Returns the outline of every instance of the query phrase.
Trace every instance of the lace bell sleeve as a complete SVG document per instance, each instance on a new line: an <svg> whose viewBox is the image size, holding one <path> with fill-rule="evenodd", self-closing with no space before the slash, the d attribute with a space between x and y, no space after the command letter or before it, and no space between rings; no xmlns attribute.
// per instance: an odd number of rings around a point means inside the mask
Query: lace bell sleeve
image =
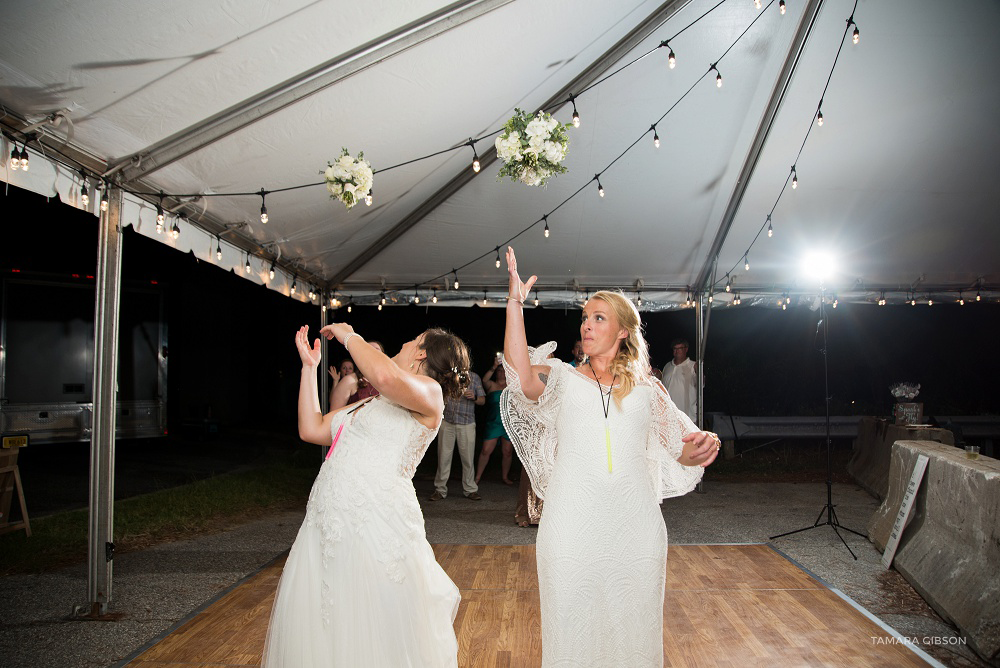
<svg viewBox="0 0 1000 668"><path fill-rule="evenodd" d="M699 430L687 415L677 408L660 382L649 379L653 387L651 402L652 422L647 442L647 460L658 500L679 496L689 493L701 481L704 471L703 466L684 466L677 461L683 450L682 437Z"/></svg>
<svg viewBox="0 0 1000 668"><path fill-rule="evenodd" d="M557 445L556 432L556 421L561 404L562 392L565 381L564 362L547 358L556 348L556 342L549 342L537 348L528 348L529 360L532 365L547 365L551 370L545 388L536 402L525 397L517 372L507 361L503 361L507 379L507 388L502 392L500 402L500 416L505 429L529 478L533 491L540 499L544 499L549 479L553 469Z"/></svg>

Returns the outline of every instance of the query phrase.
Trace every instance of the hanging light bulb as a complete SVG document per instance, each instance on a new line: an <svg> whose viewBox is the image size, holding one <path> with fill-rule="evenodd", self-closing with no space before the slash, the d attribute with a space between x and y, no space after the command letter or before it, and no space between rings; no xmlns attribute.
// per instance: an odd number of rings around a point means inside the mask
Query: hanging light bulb
<svg viewBox="0 0 1000 668"><path fill-rule="evenodd" d="M221 240L217 235L217 245L216 254L217 260L221 261L222 257Z"/></svg>
<svg viewBox="0 0 1000 668"><path fill-rule="evenodd" d="M488 291L484 290L484 296L482 301L482 305L485 306L487 305L487 292Z"/></svg>
<svg viewBox="0 0 1000 668"><path fill-rule="evenodd" d="M293 278L293 282L291 288L291 294L295 295L297 288L297 278Z"/></svg>
<svg viewBox="0 0 1000 668"><path fill-rule="evenodd" d="M15 145L11 152L10 159L10 169L16 171L20 169L20 155L15 143Z"/></svg>
<svg viewBox="0 0 1000 668"><path fill-rule="evenodd" d="M835 310L837 308L839 301L835 294L832 306Z"/></svg>
<svg viewBox="0 0 1000 668"><path fill-rule="evenodd" d="M89 193L86 181L84 181L81 187L81 202L83 207L86 208L89 204Z"/></svg>
<svg viewBox="0 0 1000 668"><path fill-rule="evenodd" d="M976 302L980 302L981 300L981 295L979 290L977 288L976 299L975 297Z"/></svg>
<svg viewBox="0 0 1000 668"><path fill-rule="evenodd" d="M675 52L671 49L668 55L668 66L671 70L675 68L676 60Z"/></svg>
<svg viewBox="0 0 1000 668"><path fill-rule="evenodd" d="M157 205L156 228L156 232L159 234L162 230L165 217L163 206L163 200L164 196L161 191L159 203Z"/></svg>
<svg viewBox="0 0 1000 668"><path fill-rule="evenodd" d="M250 274L252 270L251 265L249 258L249 253L247 253L246 260L245 269L246 273Z"/></svg>
<svg viewBox="0 0 1000 668"><path fill-rule="evenodd" d="M383 289L380 294L380 305L385 305L386 303L386 299L385 292Z"/></svg>
<svg viewBox="0 0 1000 668"><path fill-rule="evenodd" d="M859 30L856 26L853 32L853 41L854 45L859 43L860 35Z"/></svg>
<svg viewBox="0 0 1000 668"><path fill-rule="evenodd" d="M769 238L773 238L773 227L771 221L771 216L770 213L767 217L768 225L767 233Z"/></svg>
<svg viewBox="0 0 1000 668"><path fill-rule="evenodd" d="M472 163L472 168L475 173L479 173L481 169L481 166L478 154L475 148L474 144L471 139L469 144L472 148L474 153L474 159Z"/></svg>
<svg viewBox="0 0 1000 668"><path fill-rule="evenodd" d="M793 189L796 189L798 184L796 167L793 164L792 169L792 178L791 185Z"/></svg>
<svg viewBox="0 0 1000 668"><path fill-rule="evenodd" d="M746 271L749 271L750 267L748 260L748 254L745 254L744 259L744 267Z"/></svg>
<svg viewBox="0 0 1000 668"><path fill-rule="evenodd" d="M641 307L642 305L641 291L637 291L637 307Z"/></svg>
<svg viewBox="0 0 1000 668"><path fill-rule="evenodd" d="M25 172L29 171L29 156L26 149L26 145L25 144L20 154L20 168Z"/></svg>
<svg viewBox="0 0 1000 668"><path fill-rule="evenodd" d="M960 293L958 301L960 305L960 306L964 306L965 302L964 298L961 291L960 292Z"/></svg>
<svg viewBox="0 0 1000 668"><path fill-rule="evenodd" d="M377 310L380 311L382 310L383 306L380 302L377 307Z"/></svg>
<svg viewBox="0 0 1000 668"><path fill-rule="evenodd" d="M413 301L414 304L419 304L420 300L420 298L416 287L415 289Z"/></svg>
<svg viewBox="0 0 1000 668"><path fill-rule="evenodd" d="M601 183L599 179L599 175L595 175L595 178L597 182L598 188L598 192L599 196L603 198L605 196L605 192Z"/></svg>
<svg viewBox="0 0 1000 668"><path fill-rule="evenodd" d="M275 276L275 266L276 260L272 260L272 262L269 269L269 277L272 281L273 280Z"/></svg>
<svg viewBox="0 0 1000 668"><path fill-rule="evenodd" d="M651 128L654 133L653 141L654 147L658 149L660 146L660 139L657 132L655 124Z"/></svg>
<svg viewBox="0 0 1000 668"><path fill-rule="evenodd" d="M260 219L262 224L267 224L269 219L268 217L266 205L266 191L262 188L259 193L262 199L262 203L260 211Z"/></svg>
<svg viewBox="0 0 1000 668"><path fill-rule="evenodd" d="M787 292L786 295L785 299L787 304L790 304L790 296L787 295Z"/></svg>
<svg viewBox="0 0 1000 668"><path fill-rule="evenodd" d="M928 301L928 306L933 306L933 298L932 300L929 296Z"/></svg>
<svg viewBox="0 0 1000 668"><path fill-rule="evenodd" d="M760 10L762 5L761 4L761 0L754 0L754 7L758 10Z"/></svg>
<svg viewBox="0 0 1000 668"><path fill-rule="evenodd" d="M315 298L315 294L314 291L310 285L310 288L308 294L309 300L311 301Z"/></svg>
<svg viewBox="0 0 1000 668"><path fill-rule="evenodd" d="M436 304L438 300L436 293L436 288L434 288L433 291L431 301Z"/></svg>
<svg viewBox="0 0 1000 668"><path fill-rule="evenodd" d="M353 308L353 302L349 302L347 308L347 312L350 313L352 312Z"/></svg>
<svg viewBox="0 0 1000 668"><path fill-rule="evenodd" d="M178 222L176 220L171 230L171 235L173 239L177 239L180 234L180 230Z"/></svg>
<svg viewBox="0 0 1000 668"><path fill-rule="evenodd" d="M496 250L496 254L495 265L497 269L499 269L501 265L501 261L499 253L499 248L498 246Z"/></svg>
<svg viewBox="0 0 1000 668"><path fill-rule="evenodd" d="M821 110L818 110L816 122L817 122L817 126L822 127L824 122L824 118Z"/></svg>
<svg viewBox="0 0 1000 668"><path fill-rule="evenodd" d="M575 96L570 94L570 100L573 106L572 123L575 128L580 128L580 116L577 110L575 103Z"/></svg>
<svg viewBox="0 0 1000 668"><path fill-rule="evenodd" d="M726 281L725 290L727 293L731 292L731 281L729 273L727 271L726 277Z"/></svg>
<svg viewBox="0 0 1000 668"><path fill-rule="evenodd" d="M915 306L916 304L915 296L911 296L911 306Z"/></svg>
<svg viewBox="0 0 1000 668"><path fill-rule="evenodd" d="M714 299L713 293L711 292L709 292L708 299L708 303L713 303Z"/></svg>
<svg viewBox="0 0 1000 668"><path fill-rule="evenodd" d="M364 199L365 201L366 206L371 206L373 201L373 189L369 189L368 193L366 194Z"/></svg>
<svg viewBox="0 0 1000 668"><path fill-rule="evenodd" d="M109 194L108 192L109 188L106 182L104 185L100 202L100 211L105 213L108 209L109 205Z"/></svg>
<svg viewBox="0 0 1000 668"><path fill-rule="evenodd" d="M787 310L787 305L783 302L781 305L782 311Z"/></svg>
<svg viewBox="0 0 1000 668"><path fill-rule="evenodd" d="M545 238L549 238L550 234L550 231L549 226L547 220L547 215L542 217L545 222L545 224L543 232Z"/></svg>
<svg viewBox="0 0 1000 668"><path fill-rule="evenodd" d="M330 304L331 308L335 308L339 306L339 302L336 298L335 296L331 296L330 300Z"/></svg>
<svg viewBox="0 0 1000 668"><path fill-rule="evenodd" d="M453 270L454 276L454 281L453 285L455 290L459 289L460 285L457 274L457 271Z"/></svg>
<svg viewBox="0 0 1000 668"><path fill-rule="evenodd" d="M537 290L535 290L534 306L539 306L539 300Z"/></svg>
<svg viewBox="0 0 1000 668"><path fill-rule="evenodd" d="M717 88L721 88L722 86L722 77L720 72L716 69L717 73L716 81L717 87Z"/></svg>
<svg viewBox="0 0 1000 668"><path fill-rule="evenodd" d="M786 12L786 5L785 0L779 0L779 10L781 15L784 15Z"/></svg>

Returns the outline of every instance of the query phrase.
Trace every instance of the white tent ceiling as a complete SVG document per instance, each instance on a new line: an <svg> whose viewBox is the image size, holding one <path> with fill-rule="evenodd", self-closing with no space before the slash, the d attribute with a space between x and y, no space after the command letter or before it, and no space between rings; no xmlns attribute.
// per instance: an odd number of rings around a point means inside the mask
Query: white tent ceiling
<svg viewBox="0 0 1000 668"><path fill-rule="evenodd" d="M1000 60L1000 5L993 0L919 1L789 0L782 16L776 0L757 11L752 0L536 0L393 1L277 0L147 3L124 0L7 0L0 32L0 92L6 134L20 143L25 125L36 125L28 152L62 153L83 163L91 174L111 173L133 191L181 194L254 192L320 182L319 171L344 148L364 152L376 170L373 206L346 210L319 185L267 195L270 223L259 223L260 196L205 197L179 207L207 233L228 240L225 263L242 267L241 247L261 258L253 277L266 281L270 259L323 287L360 295L383 284L411 295L415 284L445 290L443 275L459 267L463 291L503 290L505 275L494 266L495 249L570 198L548 218L553 236L544 240L539 224L514 241L522 270L538 274L542 292L644 284L644 298L677 304L710 270L718 252L718 286L734 266L735 286L747 293L800 290L799 259L810 249L828 249L840 259L832 290L869 298L879 290L941 293L1000 284L1000 192L994 185L1000 136L996 123L1000 94L990 66ZM491 134L519 107L532 110L567 98L576 92L582 127L570 130L569 170L542 189L496 180L496 160L473 177L468 147L379 173L383 169ZM853 10L861 41L846 40L822 103L825 124L808 132ZM73 202L76 172L62 167L40 178ZM669 39L678 61L671 71L662 48L590 89L584 88ZM138 230L153 237L151 204L129 210ZM742 261L775 202L773 239L762 233L749 251L750 272ZM214 260L211 239L203 243L166 241ZM663 145L655 150L648 127L673 107L657 129ZM780 194L794 162L800 186ZM725 84L717 89L707 67L716 61ZM220 132L205 121L231 109ZM600 172L607 197L598 198L593 177ZM573 108L563 104L554 115L568 123ZM3 178L24 185L28 176L10 171ZM45 120L62 109L58 127ZM476 145L482 156L493 136Z"/></svg>

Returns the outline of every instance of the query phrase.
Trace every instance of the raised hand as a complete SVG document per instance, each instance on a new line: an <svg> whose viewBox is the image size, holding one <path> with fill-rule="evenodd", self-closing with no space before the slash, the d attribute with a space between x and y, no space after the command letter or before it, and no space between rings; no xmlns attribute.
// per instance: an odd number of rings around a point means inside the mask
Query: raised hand
<svg viewBox="0 0 1000 668"><path fill-rule="evenodd" d="M313 346L309 346L308 333L309 328L307 324L298 330L295 337L296 346L304 367L311 368L317 368L321 360L320 342L319 338L315 339Z"/></svg>
<svg viewBox="0 0 1000 668"><path fill-rule="evenodd" d="M338 370L335 366L331 365L328 369L329 374L333 380L335 386L340 380L340 374Z"/></svg>
<svg viewBox="0 0 1000 668"><path fill-rule="evenodd" d="M346 336L354 331L353 327L346 323L333 323L323 327L320 331L320 335L325 337L328 341L336 338L341 344Z"/></svg>
<svg viewBox="0 0 1000 668"><path fill-rule="evenodd" d="M537 279L537 275L532 275L526 283L521 282L517 269L517 263L514 251L512 247L508 246L506 253L506 258L509 276L509 296L522 304L529 294L532 286Z"/></svg>

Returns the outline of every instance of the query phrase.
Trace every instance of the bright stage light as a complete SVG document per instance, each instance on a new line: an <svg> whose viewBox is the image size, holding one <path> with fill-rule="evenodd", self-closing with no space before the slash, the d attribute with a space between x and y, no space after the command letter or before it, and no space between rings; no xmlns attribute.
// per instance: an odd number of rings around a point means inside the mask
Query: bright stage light
<svg viewBox="0 0 1000 668"><path fill-rule="evenodd" d="M803 259L801 265L802 273L806 276L821 283L823 283L833 277L836 270L836 264L833 257L830 253L821 251L810 251Z"/></svg>

